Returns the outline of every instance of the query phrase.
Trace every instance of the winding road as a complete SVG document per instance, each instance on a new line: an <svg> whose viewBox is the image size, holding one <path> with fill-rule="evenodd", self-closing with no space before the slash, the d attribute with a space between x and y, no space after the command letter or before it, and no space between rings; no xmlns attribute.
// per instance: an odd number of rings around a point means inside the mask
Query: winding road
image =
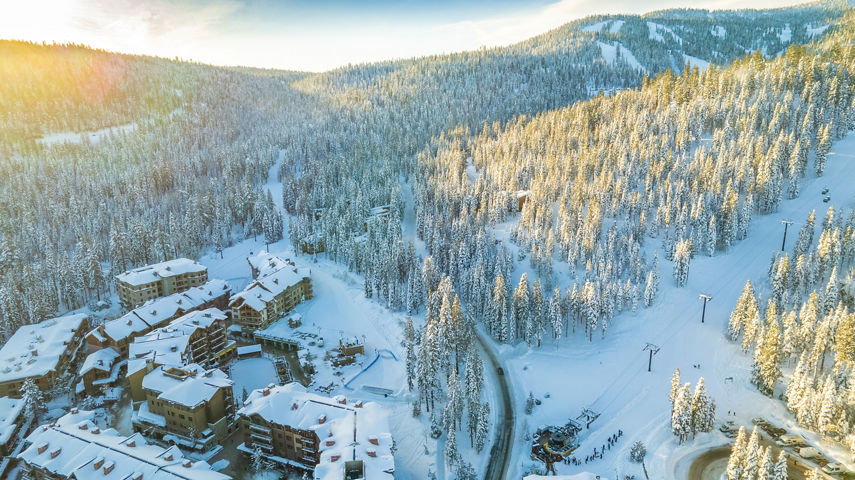
<svg viewBox="0 0 855 480"><path fill-rule="evenodd" d="M502 408L501 422L495 426L496 430L496 437L490 452L490 459L484 476L484 480L504 480L507 471L513 443L514 417L509 387L505 375L498 373L501 366L489 344L484 338L484 334L480 329L476 329L478 341L481 347L490 363L494 377L501 390Z"/></svg>

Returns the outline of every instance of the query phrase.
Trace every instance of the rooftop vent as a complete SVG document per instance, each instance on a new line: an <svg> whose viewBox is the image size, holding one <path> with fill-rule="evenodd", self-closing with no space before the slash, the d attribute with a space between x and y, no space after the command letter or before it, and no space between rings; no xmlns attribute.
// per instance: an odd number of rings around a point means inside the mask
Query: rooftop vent
<svg viewBox="0 0 855 480"><path fill-rule="evenodd" d="M103 457L97 457L94 462L93 465L93 470L97 470L101 468L105 461Z"/></svg>
<svg viewBox="0 0 855 480"><path fill-rule="evenodd" d="M262 392L264 397L269 396L270 392L270 389L268 388L264 388Z"/></svg>
<svg viewBox="0 0 855 480"><path fill-rule="evenodd" d="M292 402L291 410L296 410L298 407L298 405L295 401L293 404Z"/></svg>
<svg viewBox="0 0 855 480"><path fill-rule="evenodd" d="M43 453L47 450L49 445L48 442L41 442L37 447L38 454L42 454Z"/></svg>
<svg viewBox="0 0 855 480"><path fill-rule="evenodd" d="M79 413L79 409L75 407L73 407L70 409L70 413L74 414L78 414Z"/></svg>
<svg viewBox="0 0 855 480"><path fill-rule="evenodd" d="M114 469L115 467L115 462L111 461L109 462L108 462L104 465L103 470L105 476L109 475Z"/></svg>
<svg viewBox="0 0 855 480"><path fill-rule="evenodd" d="M136 444L135 440L131 440L125 444L127 446L132 448L136 446Z"/></svg>
<svg viewBox="0 0 855 480"><path fill-rule="evenodd" d="M327 418L325 414L323 414L318 417L318 422L319 424L323 424L326 422Z"/></svg>
<svg viewBox="0 0 855 480"><path fill-rule="evenodd" d="M60 455L62 449L61 447L57 447L57 448L51 451L50 454L50 458L53 459Z"/></svg>
<svg viewBox="0 0 855 480"><path fill-rule="evenodd" d="M172 454L170 453L164 457L164 460L169 461L173 461L174 458Z"/></svg>
<svg viewBox="0 0 855 480"><path fill-rule="evenodd" d="M355 409L356 408L362 408L363 406L363 402L360 400L354 404Z"/></svg>
<svg viewBox="0 0 855 480"><path fill-rule="evenodd" d="M84 421L79 424L78 427L81 430L88 430L88 424Z"/></svg>
<svg viewBox="0 0 855 480"><path fill-rule="evenodd" d="M92 429L91 433L94 434L100 434L100 429L97 427L96 427Z"/></svg>
<svg viewBox="0 0 855 480"><path fill-rule="evenodd" d="M189 460L184 460L184 463L183 461L182 465L184 468L189 468L192 466L192 462Z"/></svg>

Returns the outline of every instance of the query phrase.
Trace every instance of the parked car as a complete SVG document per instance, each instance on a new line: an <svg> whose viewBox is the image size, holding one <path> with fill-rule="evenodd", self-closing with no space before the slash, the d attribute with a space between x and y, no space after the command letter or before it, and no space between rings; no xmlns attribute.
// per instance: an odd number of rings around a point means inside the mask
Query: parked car
<svg viewBox="0 0 855 480"><path fill-rule="evenodd" d="M781 435L777 442L778 445L788 447L794 447L807 446L806 442L803 436L798 434L784 434L786 435Z"/></svg>
<svg viewBox="0 0 855 480"><path fill-rule="evenodd" d="M719 429L726 437L730 438L734 438L738 432L738 428L732 420L728 420L719 427Z"/></svg>
<svg viewBox="0 0 855 480"><path fill-rule="evenodd" d="M849 473L846 467L841 463L837 462L833 462L828 464L823 467L822 471L828 474L838 475L841 474Z"/></svg>

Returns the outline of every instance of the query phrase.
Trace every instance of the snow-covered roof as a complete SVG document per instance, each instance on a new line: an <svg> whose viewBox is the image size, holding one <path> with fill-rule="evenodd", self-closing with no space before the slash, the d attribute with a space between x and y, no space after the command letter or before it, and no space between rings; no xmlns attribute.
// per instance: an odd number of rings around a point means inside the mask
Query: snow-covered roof
<svg viewBox="0 0 855 480"><path fill-rule="evenodd" d="M24 406L24 401L20 399L15 399L7 397L0 397L0 446L8 443L13 433Z"/></svg>
<svg viewBox="0 0 855 480"><path fill-rule="evenodd" d="M184 363L184 355L188 350L191 335L198 329L208 328L214 321L227 319L225 313L215 307L209 309L193 311L176 319L168 325L136 338L129 346L129 375L144 368L148 359L156 360L160 364L180 365Z"/></svg>
<svg viewBox="0 0 855 480"><path fill-rule="evenodd" d="M257 255L248 257L247 260L254 271L257 272L257 277L263 277L287 267L293 267L294 263L270 253L261 251Z"/></svg>
<svg viewBox="0 0 855 480"><path fill-rule="evenodd" d="M261 353L262 349L261 345L257 344L252 344L254 345L249 345L245 346L237 347L237 354L240 356L255 353Z"/></svg>
<svg viewBox="0 0 855 480"><path fill-rule="evenodd" d="M35 429L27 438L29 446L17 457L64 478L74 478L81 480L224 480L231 478L214 470L204 461L194 462L184 457L180 449L174 446L166 448L148 444L143 436L137 433L127 437L120 435L115 429L100 430L93 421L94 412L72 410L52 425L44 425Z"/></svg>
<svg viewBox="0 0 855 480"><path fill-rule="evenodd" d="M195 273L206 271L207 267L195 261L185 258L179 258L155 264L146 266L124 272L116 277L119 281L133 285L142 285L158 281L163 278L190 273Z"/></svg>
<svg viewBox="0 0 855 480"><path fill-rule="evenodd" d="M97 369L107 372L111 371L112 365L119 356L119 355L115 350L107 348L95 351L87 356L82 365L79 373L81 375L93 369Z"/></svg>
<svg viewBox="0 0 855 480"><path fill-rule="evenodd" d="M248 305L256 311L260 311L264 309L267 304L289 287L300 283L305 276L301 274L297 268L290 267L281 269L259 278L251 283L241 292L231 297L230 306L239 303Z"/></svg>
<svg viewBox="0 0 855 480"><path fill-rule="evenodd" d="M231 387L233 383L224 372L218 369L205 370L196 363L180 367L163 365L155 369L143 378L142 385L143 389L152 390L158 393L158 399L167 401L189 407L194 407L199 404L210 400L221 387Z"/></svg>
<svg viewBox="0 0 855 480"><path fill-rule="evenodd" d="M269 386L264 389L253 390L238 413L250 417L258 415L269 422L302 430L314 431L320 440L320 462L315 468L315 479L330 480L339 480L344 477L344 461L354 460L353 439L355 426L357 436L356 459L364 462L365 478L380 479L384 478L393 479L394 461L391 453L392 439L389 433L388 413L379 405L372 402L358 408L354 405L347 405L345 397L333 399L308 392L305 387L296 382L281 386Z"/></svg>
<svg viewBox="0 0 855 480"><path fill-rule="evenodd" d="M194 309L230 291L225 280L214 279L200 286L191 288L185 291L150 301L119 318L105 323L103 326L105 334L116 341L127 338L133 335L147 332L180 312ZM95 329L90 334L100 338L99 329Z"/></svg>
<svg viewBox="0 0 855 480"><path fill-rule="evenodd" d="M0 382L4 382L38 376L42 376L55 369L61 355L68 349L76 347L70 345L75 333L81 329L88 318L85 314L71 314L34 324L22 326L9 339L0 351Z"/></svg>

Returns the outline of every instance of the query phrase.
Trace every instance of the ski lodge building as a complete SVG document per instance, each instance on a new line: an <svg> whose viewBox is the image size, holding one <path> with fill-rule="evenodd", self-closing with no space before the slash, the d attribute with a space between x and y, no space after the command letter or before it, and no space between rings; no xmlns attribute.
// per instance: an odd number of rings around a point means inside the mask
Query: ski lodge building
<svg viewBox="0 0 855 480"><path fill-rule="evenodd" d="M249 456L258 448L265 458L284 467L313 472L315 480L368 479L378 480L394 478L394 461L391 451L392 439L389 433L388 414L379 404L357 402L348 404L345 397L328 398L309 392L296 382L281 386L271 386L253 391L238 412L245 441L237 448Z"/></svg>
<svg viewBox="0 0 855 480"><path fill-rule="evenodd" d="M202 451L210 450L229 436L235 427L235 409L233 393L233 382L219 369L204 370L200 365L191 364L184 366L160 366L146 375L141 382L146 399L133 414L132 423L135 431L167 442L171 441L187 448Z"/></svg>
<svg viewBox="0 0 855 480"><path fill-rule="evenodd" d="M66 370L81 349L83 336L88 327L88 316L81 314L73 314L46 320L40 323L22 326L12 335L0 351L0 397L6 396L20 399L22 386L26 379L33 379L42 391L52 388L58 379Z"/></svg>
<svg viewBox="0 0 855 480"><path fill-rule="evenodd" d="M112 348L118 352L122 358L127 358L130 343L137 337L148 333L190 312L211 308L226 309L231 290L224 280L212 280L203 285L191 288L181 293L175 293L166 297L150 301L119 318L106 322L89 332L86 339L90 351L106 348Z"/></svg>
<svg viewBox="0 0 855 480"><path fill-rule="evenodd" d="M258 278L247 286L243 291L231 297L229 304L234 322L240 326L242 336L251 338L254 331L263 329L289 312L298 304L304 300L312 298L312 287L310 278L302 273L291 263L276 257L264 254L248 260L254 274L258 273Z"/></svg>
<svg viewBox="0 0 855 480"><path fill-rule="evenodd" d="M204 265L186 258L179 258L130 270L116 276L116 285L121 305L128 310L138 307L149 300L181 292L193 287L201 285L208 281L207 269Z"/></svg>
<svg viewBox="0 0 855 480"><path fill-rule="evenodd" d="M227 480L231 477L212 470L210 465L203 461L193 461L185 457L179 448L173 446L166 448L149 444L143 436L137 433L127 437L121 435L114 429L101 430L94 422L94 412L81 411L75 408L52 424L37 427L27 438L28 447L18 455L24 470L37 480L50 479L155 480Z"/></svg>
<svg viewBox="0 0 855 480"><path fill-rule="evenodd" d="M227 315L216 307L188 313L171 322L168 326L157 329L147 334L135 338L129 347L129 360L128 377L132 399L139 402L145 399L142 389L142 380L145 375L155 368L164 364L177 365L198 364L206 368L212 368L221 364L227 359L232 357L236 349L236 342L227 340L226 333L226 325Z"/></svg>

